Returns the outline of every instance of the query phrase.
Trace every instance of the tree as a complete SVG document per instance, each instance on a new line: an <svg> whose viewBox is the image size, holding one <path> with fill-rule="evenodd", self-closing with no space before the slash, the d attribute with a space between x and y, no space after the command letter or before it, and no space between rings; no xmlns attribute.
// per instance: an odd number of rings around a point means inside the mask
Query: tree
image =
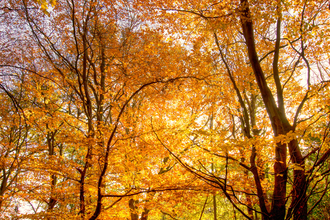
<svg viewBox="0 0 330 220"><path fill-rule="evenodd" d="M7 86L3 83L1 86L1 116L0 116L2 124L1 131L1 137L0 166L1 173L0 178L0 208L1 212L5 213L10 209L11 214L15 216L15 212L12 212L18 204L13 203L11 199L16 194L20 194L24 185L24 173L26 169L28 158L31 154L26 149L27 145L30 141L32 137L30 130L30 126L27 125L22 114L22 108L18 104L22 95L21 85L15 85L18 87L16 91L8 91ZM9 217L5 215L3 217Z"/></svg>
<svg viewBox="0 0 330 220"><path fill-rule="evenodd" d="M41 216L63 218L71 218L78 217L96 219L101 215L110 216L106 211L101 213L102 209L109 210L126 197L145 193L172 190L162 184L156 184L144 177L153 175L154 168L142 167L145 163L153 161L163 178L173 165L164 165L168 159L159 160L150 154L149 161L141 161L142 150L152 150L151 146L146 148L141 137L147 135L151 126L145 126L149 118L144 116L144 110L152 110L157 103L153 104L155 92L162 94L168 85L187 77L180 70L184 64L181 58L187 52L178 46L165 41L159 33L141 24L141 18L133 12L130 2L85 1L59 1L49 10L38 10L39 5L32 1L6 2L9 8L20 8L13 13L22 24L22 31L29 40L30 53L20 54L22 61L10 60L10 53L2 62L2 68L21 69L29 73L25 82L25 98L31 105L28 111L28 123L35 128L35 135L37 142L35 143L36 154L28 159L33 166L28 173L37 177L32 180L37 186L33 193L27 192L29 202L34 212L31 217ZM166 63L166 67L158 64L160 58ZM144 179L133 177L142 175ZM140 181L139 188L134 184Z"/></svg>
<svg viewBox="0 0 330 220"><path fill-rule="evenodd" d="M236 114L241 121L242 133L248 140L243 141L251 148L250 166L246 166L243 160L241 165L253 174L260 209L264 219L282 219L286 218L307 219L307 191L310 180L306 172L303 141L307 132L316 122L325 120L328 114L328 107L314 106L318 112L311 110L311 105L317 100L316 95L324 97L328 90L327 65L326 49L322 45L322 40L311 36L328 36L328 24L326 20L328 13L326 2L310 1L285 3L280 1L258 2L251 2L243 0L239 2L219 2L215 3L206 1L193 2L159 1L148 6L155 9L160 22L164 21L181 32L188 31L194 32L197 37L190 37L194 43L195 51L202 56L216 56L215 47L218 51L217 72L223 71L227 73L239 106L240 113ZM273 192L271 208L267 208L267 200L261 182L262 170L257 171L255 160L258 153L257 146L252 141L260 136L256 127L254 107L250 104L254 102L256 95L262 98L262 106L267 112L273 134L275 147ZM182 164L205 180L219 186L230 200L234 195L227 194L227 174L225 180L217 176L207 174L211 171L197 171L182 161ZM289 195L291 200L287 200L288 168L288 159L287 150L289 150L290 162L293 167L293 183ZM304 78L305 86L297 80L300 76ZM246 218L251 218L240 209L236 206ZM314 71L312 66L319 66L318 71ZM325 151L324 157L328 158L328 151ZM314 165L320 165L320 161L315 161ZM315 51L319 52L320 56L315 56ZM252 100L247 99L250 92ZM250 78L252 72L255 78ZM252 91L258 87L258 92ZM228 160L228 155L222 156ZM286 212L288 201L290 204Z"/></svg>

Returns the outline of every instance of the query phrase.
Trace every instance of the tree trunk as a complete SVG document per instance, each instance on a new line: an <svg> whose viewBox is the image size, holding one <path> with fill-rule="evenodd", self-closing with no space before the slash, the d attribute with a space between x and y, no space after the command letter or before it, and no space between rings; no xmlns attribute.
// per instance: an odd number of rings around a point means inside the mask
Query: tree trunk
<svg viewBox="0 0 330 220"><path fill-rule="evenodd" d="M289 149L290 155L294 164L298 167L300 167L298 169L294 169L294 180L292 196L292 202L288 211L288 216L289 216L293 215L293 219L296 220L307 220L307 196L306 198L307 182L305 172L305 167L301 152L299 148L297 140L293 139L289 144Z"/></svg>
<svg viewBox="0 0 330 220"><path fill-rule="evenodd" d="M136 207L136 200L132 199L129 200L129 205L131 216L131 220L138 220L139 218Z"/></svg>
<svg viewBox="0 0 330 220"><path fill-rule="evenodd" d="M213 208L214 220L217 220L217 206L216 199L216 195L213 195Z"/></svg>
<svg viewBox="0 0 330 220"><path fill-rule="evenodd" d="M267 84L263 71L259 62L258 56L256 50L254 34L253 25L249 9L248 0L241 0L241 21L243 32L245 38L248 51L248 55L264 104L267 110L268 114L270 120L272 125L273 131L275 137L281 135L286 134L286 131L290 126L285 116L284 112L282 112L277 108L275 100ZM273 195L272 208L270 218L271 219L281 220L285 218L286 206L287 167L286 161L287 157L285 144L277 143L275 149L275 161L274 166L275 182Z"/></svg>
<svg viewBox="0 0 330 220"><path fill-rule="evenodd" d="M151 211L149 209L145 208L144 208L143 212L142 212L140 220L148 220L148 213Z"/></svg>

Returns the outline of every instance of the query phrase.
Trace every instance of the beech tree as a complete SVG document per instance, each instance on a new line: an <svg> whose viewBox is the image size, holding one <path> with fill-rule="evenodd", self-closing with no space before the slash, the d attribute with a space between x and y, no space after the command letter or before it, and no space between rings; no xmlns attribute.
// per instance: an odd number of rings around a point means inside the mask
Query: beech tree
<svg viewBox="0 0 330 220"><path fill-rule="evenodd" d="M124 218L125 214L116 215L121 211L110 212L112 207L118 208L117 203L122 200L130 208L129 197L141 194L146 204L150 198L144 199L147 192L171 191L182 188L175 183L163 184L167 171L172 170L174 165L166 154L161 159L153 157L165 151L160 145L155 150L148 135L150 113L162 114L154 110L153 103L157 94L163 94L169 84L186 78L183 66L182 58L186 51L178 46L166 41L158 32L148 27L139 14L134 12L129 2L73 1L59 1L47 9L32 1L4 2L6 8L13 13L22 25L22 31L28 39L30 53L19 54L21 60L10 60L10 53L2 62L2 68L21 69L28 73L25 83L24 99L32 105L26 112L27 122L35 128L36 142L33 147L38 152L28 159L32 166L29 170L30 180L37 186L34 191L26 191L25 197L16 199L28 201L34 213L25 217L40 217L73 218L77 217L95 219L101 215L105 218ZM154 150L152 154L142 160L141 154ZM158 177L150 181L155 172ZM154 168L142 164L154 164ZM160 58L165 65L159 65ZM149 114L143 114L148 110ZM162 181L156 182L162 177ZM146 214L141 215L147 218Z"/></svg>
<svg viewBox="0 0 330 220"><path fill-rule="evenodd" d="M164 2L150 2L150 7L156 10L160 22L164 21L172 26L174 31L179 30L183 34L179 37L185 37L184 31L194 32L195 36L190 36L194 46L200 56L217 56L215 65L219 66L217 72L224 71L230 80L232 91L239 105L237 116L240 120L241 132L245 139L244 141L251 150L248 166L244 160L234 159L253 174L256 194L263 219L299 219L307 219L307 207L308 193L313 193L313 188L309 188L311 177L315 167L324 164L329 152L326 148L322 150L316 146L306 148L303 142L309 138L307 134L316 122L325 120L328 116L328 106L311 108L311 103L327 100L328 84L328 60L327 53L320 36L328 36L328 3L323 1L285 2L280 1L258 2L251 2L243 0L232 2L213 2L203 1L193 2L189 1L180 3L168 1ZM256 157L262 154L254 142L259 136L259 129L256 122L255 102L258 95L262 100L262 107L266 110L273 134L273 142L275 146L273 164L274 179L271 202L271 206L267 205L267 198L261 183L263 170L257 169ZM186 168L211 184L220 188L230 200L234 197L239 201L234 192L233 184L229 190L232 194L227 193L227 167L225 178L212 174L205 167L197 170L178 158ZM306 167L305 162L309 155L318 152L323 156L315 160L312 167ZM288 178L291 178L288 163L293 165L292 177L293 181L288 194ZM252 219L251 213L247 214L232 202L246 218ZM230 149L225 149L225 155L219 155L228 161ZM327 138L327 125L321 133L326 134L323 138ZM247 204L249 211L252 204ZM235 124L233 120L231 127ZM304 155L302 151L307 150ZM316 53L321 55L316 57ZM323 191L327 190L326 186Z"/></svg>
<svg viewBox="0 0 330 220"><path fill-rule="evenodd" d="M329 3L325 1L194 1L61 0L56 1L5 0L0 3L1 34L0 49L1 142L0 159L0 209L5 217L73 219L123 219L142 220L165 217L175 219L191 218L196 219L225 217L251 219L305 219L328 201L329 177L329 48L327 44L329 37Z"/></svg>

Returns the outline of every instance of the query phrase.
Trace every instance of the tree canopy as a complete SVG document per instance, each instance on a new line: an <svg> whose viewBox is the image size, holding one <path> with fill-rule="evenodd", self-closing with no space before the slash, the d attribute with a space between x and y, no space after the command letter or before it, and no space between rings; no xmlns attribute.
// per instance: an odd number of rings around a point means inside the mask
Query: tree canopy
<svg viewBox="0 0 330 220"><path fill-rule="evenodd" d="M0 219L129 219L133 220L162 219L295 219L329 219L330 131L330 47L329 1L309 0L300 1L278 0L255 1L165 0L1 0L0 5L0 197Z"/></svg>

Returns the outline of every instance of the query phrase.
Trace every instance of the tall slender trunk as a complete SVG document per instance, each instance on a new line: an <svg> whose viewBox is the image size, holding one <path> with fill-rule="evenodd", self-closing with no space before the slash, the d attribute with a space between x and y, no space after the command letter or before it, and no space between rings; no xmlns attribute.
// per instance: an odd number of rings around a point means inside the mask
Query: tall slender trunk
<svg viewBox="0 0 330 220"><path fill-rule="evenodd" d="M82 74L78 73L79 84L82 86L83 106L85 114L87 118L88 127L88 131L87 140L94 138L93 115L92 106L92 102L90 96L89 88L88 83L88 49L89 49L87 40L88 32L88 24L90 17L90 11L89 11L84 22L83 27L83 33L81 34L83 46L83 51ZM92 152L92 146L87 142L87 151L85 159L85 163L84 167L82 171L80 171L81 176L80 181L80 209L79 213L84 219L86 210L85 203L85 180L88 168L91 166Z"/></svg>
<svg viewBox="0 0 330 220"><path fill-rule="evenodd" d="M216 195L213 195L213 208L214 220L217 220L217 208Z"/></svg>
<svg viewBox="0 0 330 220"><path fill-rule="evenodd" d="M52 211L54 208L57 202L56 196L54 194L55 189L57 182L57 177L54 173L50 176L51 180L51 184L50 182L51 187L50 192L50 196L48 204L48 211ZM51 157L55 155L55 137L56 131L52 131L47 133L47 141L48 149L49 159L53 159ZM46 126L48 130L48 125L46 125Z"/></svg>

